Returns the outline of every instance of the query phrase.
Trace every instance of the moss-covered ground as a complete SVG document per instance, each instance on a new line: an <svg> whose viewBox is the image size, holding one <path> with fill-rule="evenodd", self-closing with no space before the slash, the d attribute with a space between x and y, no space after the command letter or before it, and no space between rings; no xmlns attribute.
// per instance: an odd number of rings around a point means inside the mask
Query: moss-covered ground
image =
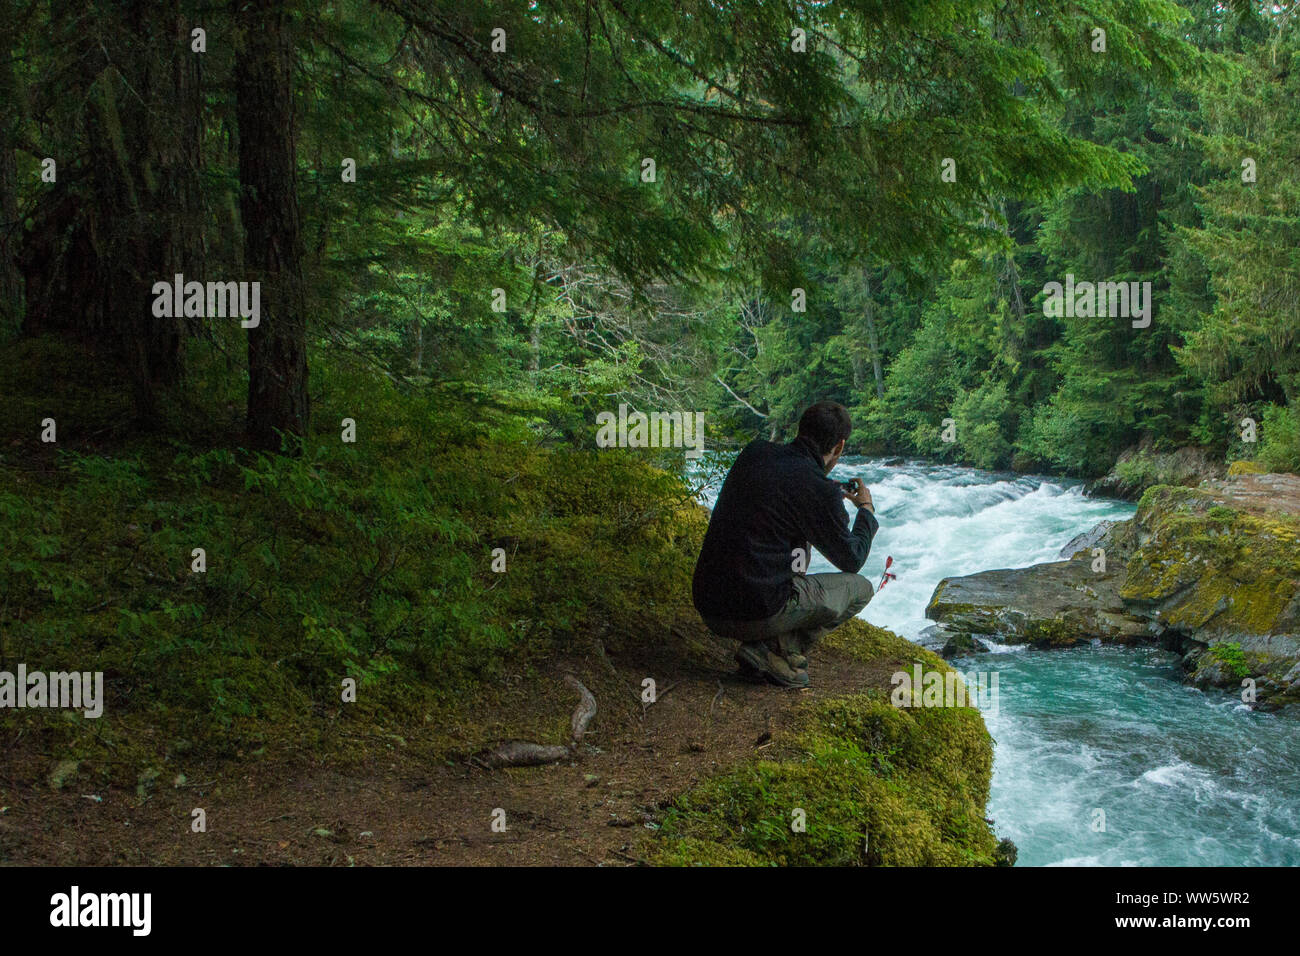
<svg viewBox="0 0 1300 956"><path fill-rule="evenodd" d="M763 759L704 782L679 798L664 823L656 860L679 865L991 865L1000 861L998 843L984 817L994 753L980 713L969 707L898 707L887 689L876 686L861 693L807 704L795 725L776 740L773 752ZM941 659L887 631L853 620L831 635L830 646L865 665L910 671L915 663L925 672L951 670Z"/></svg>
<svg viewBox="0 0 1300 956"><path fill-rule="evenodd" d="M104 718L23 710L0 711L0 724L50 760L79 760L83 776L125 783L183 753L221 759L273 748L349 757L350 741L426 728L421 738L434 757L455 746L474 713L490 713L506 667L607 644L665 634L678 608L689 601L690 562L707 522L682 480L631 455L551 446L522 418L445 393L408 394L364 371L329 370L330 388L315 396L314 430L298 458L247 452L237 447L241 409L233 396L205 393L201 376L192 387L203 399L171 410L168 434L135 437L113 382L62 345L27 340L10 347L0 366L7 411L0 441L0 666L104 672ZM45 418L55 419L57 442L39 441ZM343 418L356 421L356 442L342 442ZM357 682L355 702L344 702L345 680Z"/></svg>
<svg viewBox="0 0 1300 956"><path fill-rule="evenodd" d="M833 634L815 660L816 689L804 695L739 683L727 649L705 632L689 606L689 577L707 519L681 478L634 453L583 451L553 437L541 416L447 390L404 390L365 369L314 361L313 428L298 456L263 455L240 448L241 400L221 368L206 375L201 361L154 434L139 434L113 377L62 344L20 341L0 359L0 669L103 672L105 713L5 709L0 716L6 759L0 786L0 862L89 863L767 862L992 863L994 840L982 816L991 762L989 739L975 710L895 710L887 700L888 675L902 664L945 665L890 633L856 623ZM469 759L480 745L505 737L564 742L575 697L560 678L575 673L594 691L600 708L584 747L564 765L486 773ZM795 805L807 810L808 832L793 842L778 825ZM201 839L188 826L193 806L205 807L213 826ZM486 827L493 807L506 809L511 829L498 835ZM663 698L649 706L642 697L645 676L657 678ZM41 442L44 418L55 419L57 442ZM356 442L342 441L342 419L355 422Z"/></svg>

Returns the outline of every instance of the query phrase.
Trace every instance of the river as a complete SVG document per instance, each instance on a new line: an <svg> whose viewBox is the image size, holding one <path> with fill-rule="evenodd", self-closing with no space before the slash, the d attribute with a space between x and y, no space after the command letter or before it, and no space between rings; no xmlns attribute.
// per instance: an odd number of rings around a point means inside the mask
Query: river
<svg viewBox="0 0 1300 956"><path fill-rule="evenodd" d="M1010 837L1019 847L1019 865L1300 865L1300 724L1291 718L1252 712L1225 692L1203 693L1180 683L1176 655L1156 648L1080 648L1050 652L995 645L991 651L952 662L962 671L994 671L999 679L998 707L984 715L996 745L989 813L999 837ZM886 556L893 555L898 579L887 584L863 613L864 619L915 640L927 625L923 608L942 577L1054 560L1068 539L1105 519L1127 518L1135 510L1130 503L1084 497L1077 482L920 463L887 466L878 460L851 458L836 466L835 478L862 477L872 490L881 526L864 572L876 585ZM809 571L833 570L823 557L815 554Z"/></svg>

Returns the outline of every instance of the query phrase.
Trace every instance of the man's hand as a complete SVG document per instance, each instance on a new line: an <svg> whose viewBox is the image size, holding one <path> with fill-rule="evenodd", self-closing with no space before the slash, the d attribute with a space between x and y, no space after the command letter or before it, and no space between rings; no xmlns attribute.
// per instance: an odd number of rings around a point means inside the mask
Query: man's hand
<svg viewBox="0 0 1300 956"><path fill-rule="evenodd" d="M874 504L870 492L860 478L855 478L850 480L854 486L854 490L850 492L846 490L843 495L860 507L865 507L874 514Z"/></svg>

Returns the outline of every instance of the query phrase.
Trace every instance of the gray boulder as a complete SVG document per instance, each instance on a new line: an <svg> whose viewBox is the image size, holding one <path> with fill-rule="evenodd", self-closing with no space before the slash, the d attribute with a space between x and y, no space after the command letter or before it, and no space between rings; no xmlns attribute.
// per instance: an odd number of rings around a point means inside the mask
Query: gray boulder
<svg viewBox="0 0 1300 956"><path fill-rule="evenodd" d="M937 587L925 613L949 635L987 635L1008 643L1024 643L1042 647L1058 647L1090 642L1094 638L1111 643L1131 644L1150 636L1146 620L1129 612L1118 593L1124 579L1123 565L1109 564L1106 571L1093 571L1090 552L1082 552L1078 558L1019 569L1003 569L944 579Z"/></svg>

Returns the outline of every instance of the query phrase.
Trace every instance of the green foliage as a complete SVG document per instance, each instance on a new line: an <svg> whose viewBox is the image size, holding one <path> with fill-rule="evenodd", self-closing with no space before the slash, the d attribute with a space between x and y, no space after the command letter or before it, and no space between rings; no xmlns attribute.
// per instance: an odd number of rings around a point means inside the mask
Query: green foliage
<svg viewBox="0 0 1300 956"><path fill-rule="evenodd" d="M1199 90L1205 129L1197 138L1215 175L1196 193L1203 220L1199 227L1180 230L1179 239L1206 265L1216 294L1213 307L1177 351L1179 360L1206 384L1214 408L1235 423L1243 406L1260 403L1291 404L1300 392L1300 305L1294 291L1300 276L1300 186L1284 169L1293 169L1300 154L1300 77L1300 35L1292 23L1265 42L1254 43L1233 58L1233 71L1209 76ZM1256 182L1244 182L1246 158L1255 164Z"/></svg>
<svg viewBox="0 0 1300 956"><path fill-rule="evenodd" d="M978 467L988 469L1004 467L1009 461L1012 446L1005 436L1005 423L1010 411L1005 383L993 382L963 393L953 404L953 414L958 442L964 457Z"/></svg>
<svg viewBox="0 0 1300 956"><path fill-rule="evenodd" d="M1239 643L1223 642L1212 645L1206 653L1209 658L1224 665L1227 675L1237 680L1251 676L1252 672L1246 661L1245 655Z"/></svg>
<svg viewBox="0 0 1300 956"><path fill-rule="evenodd" d="M984 211L980 236L955 246L936 269L891 253L863 264L815 244L798 259L810 300L808 315L790 314L781 301L755 338L752 373L735 374L731 384L784 432L800 407L820 397L843 399L856 411L855 443L864 451L900 451L990 467L1041 467L1098 477L1128 448L1149 448L1161 453L1194 443L1232 456L1236 422L1247 413L1274 423L1262 438L1274 468L1295 468L1294 393L1295 284L1295 184L1285 174L1241 182L1243 155L1275 170L1296 164L1295 94L1297 32L1285 13L1250 3L1230 14L1216 4L1187 2L1181 31L1196 43L1198 55L1148 63L1124 73L1113 59L1037 45L1043 35L1009 8L1006 31L1059 66L1064 82L1059 101L1044 110L1067 136L1124 155L1127 180L1065 188L1037 197L1006 188ZM1044 317L1040 289L1069 273L1080 281L1150 282L1154 305L1151 327L1134 329L1128 317ZM1179 478L1131 455L1120 467L1132 487ZM884 366L884 396L875 396L868 363L874 358ZM939 441L945 417L958 421L957 442ZM1173 11L1145 8L1157 20Z"/></svg>
<svg viewBox="0 0 1300 956"><path fill-rule="evenodd" d="M1222 473L1207 454L1198 449L1185 448L1170 452L1157 452L1152 445L1144 444L1121 454L1111 472L1096 486L1107 493L1134 500L1149 488L1156 485L1174 485L1197 486L1206 478L1220 477Z"/></svg>
<svg viewBox="0 0 1300 956"><path fill-rule="evenodd" d="M1127 485L1142 489L1159 484L1169 484L1168 476L1163 473L1158 462L1148 453L1144 451L1117 462L1114 472Z"/></svg>
<svg viewBox="0 0 1300 956"><path fill-rule="evenodd" d="M40 722L55 750L101 754L98 733L116 747L151 755L182 738L216 756L313 733L313 714L339 713L342 679L352 677L362 689L355 707L342 708L343 720L385 726L449 707L512 660L570 649L593 632L646 634L664 628L689 594L690 559L703 535L704 517L679 479L621 451L598 452L540 446L512 417L441 393L405 394L367 373L323 364L316 378L323 394L317 425L297 458L175 444L173 453L118 457L66 451L38 478L12 463L0 463L0 654L34 668L104 671L110 724ZM358 422L358 442L345 445L333 426L345 413ZM491 571L495 547L506 549L506 574ZM206 571L192 571L195 547L206 551Z"/></svg>
<svg viewBox="0 0 1300 956"><path fill-rule="evenodd" d="M1300 405L1281 406L1269 405L1265 408L1260 430L1259 460L1271 471L1300 472Z"/></svg>
<svg viewBox="0 0 1300 956"><path fill-rule="evenodd" d="M1099 475L1129 446L1203 443L1227 451L1233 419L1294 401L1294 254L1296 197L1286 170L1296 154L1296 32L1286 12L1257 2L1232 9L1202 0L1097 0L1085 10L1010 2L782 6L754 0L556 3L530 8L498 0L474 4L393 2L376 5L349 2L293 12L295 104L309 337L317 346L365 355L383 373L417 386L439 383L518 410L559 437L582 444L591 415L627 400L632 406L705 410L718 444L788 435L803 406L830 397L856 409L858 448ZM11 85L19 95L52 75L77 74L85 93L21 106L16 141L44 142L74 170L138 149L128 81L95 56L81 77L76 20L60 9L34 8L18 35ZM186 230L201 230L209 274L240 270L236 109L231 97L237 50L221 47L205 58L203 95L168 103L167 70L139 67L157 107L203 131L192 160L205 170ZM1136 331L1124 319L1044 317L1039 290L1071 272L1083 278L1151 282L1157 299L1153 327ZM210 319L189 324L188 370L224 363L223 393L242 384L243 330ZM144 217L122 216L94 177L76 177L67 188L129 245ZM49 189L17 197L30 240L67 228ZM103 8L92 21L110 62L139 42L119 9ZM509 70L497 69L484 45L497 27L507 35ZM1260 181L1245 188L1235 168L1244 154L1257 159ZM18 183L38 182L33 158L20 150ZM215 9L210 33L233 33L231 11ZM86 109L108 125L97 152ZM1091 28L1107 30L1106 55L1091 51ZM958 421L957 442L939 441L942 419ZM340 157L357 161L356 182L341 181ZM807 50L792 51L791 23L806 31ZM644 159L655 160L654 181L641 179ZM104 393L122 399L124 376Z"/></svg>

